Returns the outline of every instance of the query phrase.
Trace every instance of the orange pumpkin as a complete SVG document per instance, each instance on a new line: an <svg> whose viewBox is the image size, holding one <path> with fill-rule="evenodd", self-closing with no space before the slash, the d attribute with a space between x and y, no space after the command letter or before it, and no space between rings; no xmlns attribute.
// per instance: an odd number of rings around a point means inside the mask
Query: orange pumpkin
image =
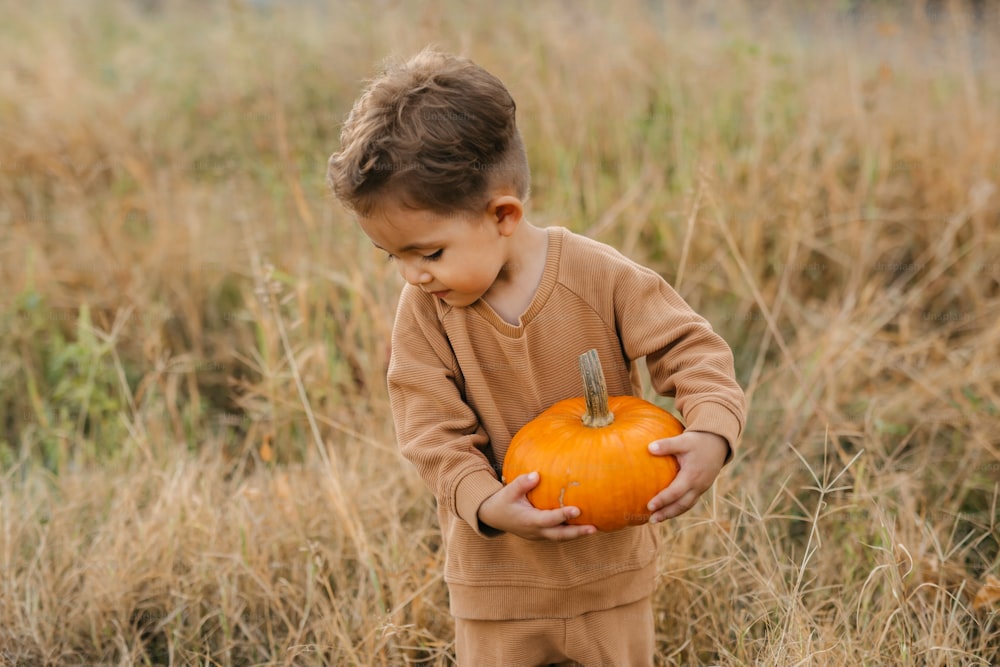
<svg viewBox="0 0 1000 667"><path fill-rule="evenodd" d="M645 505L675 478L679 467L674 456L653 456L646 448L651 441L681 434L685 428L670 413L645 400L630 396L608 397L604 378L596 350L590 350L579 358L586 396L563 400L553 405L519 430L510 443L503 462L503 479L506 484L522 474L537 470L541 480L526 496L533 506L540 509L551 509L571 505L580 508L580 515L566 523L580 525L593 525L603 531L612 531L647 522L650 514Z"/></svg>

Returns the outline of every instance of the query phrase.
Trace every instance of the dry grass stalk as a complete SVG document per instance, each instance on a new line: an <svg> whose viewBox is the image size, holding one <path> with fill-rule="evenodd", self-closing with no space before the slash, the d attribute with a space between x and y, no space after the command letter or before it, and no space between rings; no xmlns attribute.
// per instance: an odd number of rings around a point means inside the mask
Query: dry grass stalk
<svg viewBox="0 0 1000 667"><path fill-rule="evenodd" d="M349 218L322 191L324 162L360 82L385 53L410 53L430 42L471 55L510 82L535 174L530 218L583 230L663 272L732 344L753 406L744 447L697 510L665 527L657 621L660 664L986 665L1000 661L997 413L1000 407L1000 105L995 9L976 19L956 3L939 15L887 8L816 18L787 5L702 4L690 9L634 2L499 8L488 16L450 0L432 8L346 5L334 13L302 3L268 7L112 2L53 4L43 12L4 2L0 45L0 281L0 664L447 665L453 650L433 500L395 449L384 385L388 335L399 283Z"/></svg>

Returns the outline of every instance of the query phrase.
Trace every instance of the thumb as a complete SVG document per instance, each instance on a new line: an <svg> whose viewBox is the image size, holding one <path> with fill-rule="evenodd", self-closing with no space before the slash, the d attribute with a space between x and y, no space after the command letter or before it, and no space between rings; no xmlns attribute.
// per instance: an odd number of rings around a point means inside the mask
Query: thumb
<svg viewBox="0 0 1000 667"><path fill-rule="evenodd" d="M521 475L516 478L512 484L519 495L523 495L535 487L538 483L540 479L538 471L533 471Z"/></svg>
<svg viewBox="0 0 1000 667"><path fill-rule="evenodd" d="M658 455L676 454L686 452L685 444L686 432L678 435L660 439L651 442L648 446L648 450L651 454Z"/></svg>

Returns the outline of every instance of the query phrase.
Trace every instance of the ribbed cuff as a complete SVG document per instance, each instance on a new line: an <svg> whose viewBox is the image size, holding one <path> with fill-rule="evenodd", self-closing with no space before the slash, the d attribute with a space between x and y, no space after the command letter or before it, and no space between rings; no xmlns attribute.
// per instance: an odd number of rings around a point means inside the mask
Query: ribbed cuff
<svg viewBox="0 0 1000 667"><path fill-rule="evenodd" d="M479 535L485 537L494 537L502 533L480 522L478 518L478 511L483 502L498 491L503 488L503 484L498 480L490 470L474 470L458 481L455 489L454 506L457 514L463 520Z"/></svg>
<svg viewBox="0 0 1000 667"><path fill-rule="evenodd" d="M698 431L703 431L716 434L726 439L731 449L725 463L730 461L742 434L742 423L740 418L725 404L709 401L705 401L690 408L684 416L687 430Z"/></svg>

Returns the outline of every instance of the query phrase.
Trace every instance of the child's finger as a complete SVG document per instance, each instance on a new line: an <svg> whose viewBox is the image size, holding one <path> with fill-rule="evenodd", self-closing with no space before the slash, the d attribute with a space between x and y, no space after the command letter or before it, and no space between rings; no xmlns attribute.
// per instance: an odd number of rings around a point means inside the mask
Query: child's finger
<svg viewBox="0 0 1000 667"><path fill-rule="evenodd" d="M676 478L668 485L666 489L662 490L651 499L647 505L647 509L651 512L655 512L678 501L682 497L690 491L691 485L688 478L691 475L682 467Z"/></svg>
<svg viewBox="0 0 1000 667"><path fill-rule="evenodd" d="M650 453L656 455L681 454L686 453L689 449L689 441L690 437L686 432L669 438L665 438L653 441L647 446Z"/></svg>
<svg viewBox="0 0 1000 667"><path fill-rule="evenodd" d="M549 510L539 510L539 514L540 518L539 525L545 527L557 526L577 517L580 515L580 510L574 506L565 506L557 509Z"/></svg>
<svg viewBox="0 0 1000 667"><path fill-rule="evenodd" d="M649 521L652 523L658 523L665 520L674 518L690 510L696 503L701 494L692 489L673 502L667 503L651 515Z"/></svg>
<svg viewBox="0 0 1000 667"><path fill-rule="evenodd" d="M548 539L557 540L567 540L595 533L598 529L591 525L569 525L564 522L580 516L580 510L574 506L567 506L552 510L542 511L546 516L546 526L541 530L541 534Z"/></svg>
<svg viewBox="0 0 1000 667"><path fill-rule="evenodd" d="M596 528L590 525L559 525L541 530L540 535L546 539L556 541L562 541L574 539L585 536L595 534Z"/></svg>
<svg viewBox="0 0 1000 667"><path fill-rule="evenodd" d="M516 478L508 486L513 488L517 493L517 494L522 496L532 489L538 484L540 478L538 471L533 471L521 475Z"/></svg>

